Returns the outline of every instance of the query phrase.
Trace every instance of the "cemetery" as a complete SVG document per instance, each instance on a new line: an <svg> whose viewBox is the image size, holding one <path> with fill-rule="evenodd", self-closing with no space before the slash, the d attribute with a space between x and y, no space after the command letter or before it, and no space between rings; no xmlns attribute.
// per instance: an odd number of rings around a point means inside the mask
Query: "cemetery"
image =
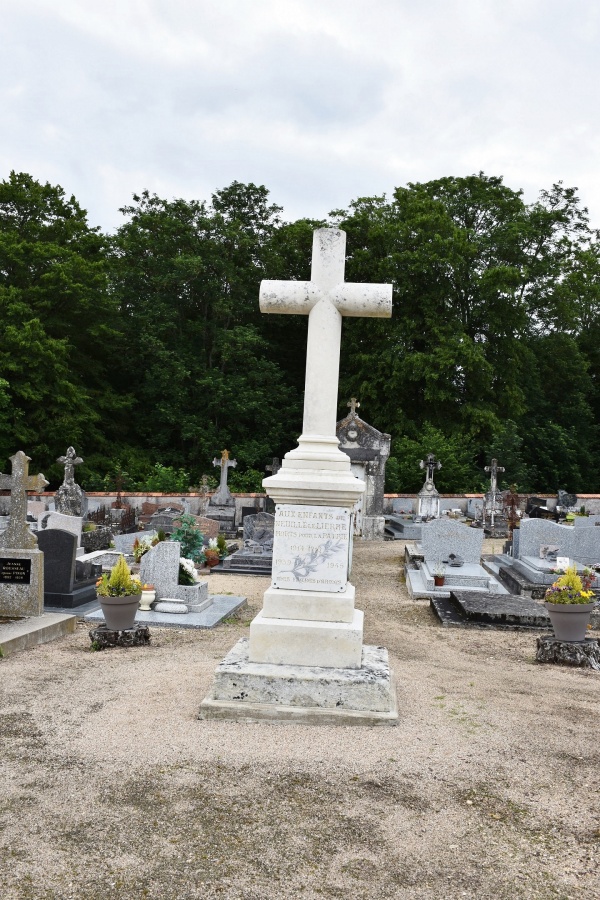
<svg viewBox="0 0 600 900"><path fill-rule="evenodd" d="M411 462L425 475L420 491L402 496L384 492L392 437L361 418L355 396L338 419L342 319L386 319L392 316L392 284L346 281L346 233L338 228L314 230L310 280L261 281L261 313L308 317L303 422L297 445L265 467L264 492L233 492L228 481L239 462L228 448L212 459L219 483L190 492L86 492L75 480L86 459L71 446L56 461L64 470L62 485L50 492L44 475L29 476L30 459L21 449L10 456L11 473L0 476L4 517L0 525L0 716L9 781L1 816L18 808L42 861L27 868L35 897L48 879L53 896L94 896L91 881L78 862L78 848L98 829L119 830L126 862L112 856L95 865L106 896L199 896L197 886L231 885L231 896L318 896L324 883L329 896L542 896L537 883L576 898L581 884L593 885L597 826L589 784L593 782L597 738L594 726L600 680L600 495L529 496L497 485L506 468L494 457L483 468L491 483L481 494L439 493L445 462L432 451ZM582 631L560 633L553 613L590 612ZM68 805L52 772L57 757L72 767ZM512 849L501 870L480 852L482 842ZM68 871L36 822L51 823L59 816L58 843ZM10 853L23 854L16 825L0 818ZM564 834L569 869L551 864ZM442 834L446 843L436 858L427 850ZM45 789L27 794L32 773ZM159 829L148 845L148 819ZM83 798L92 791L93 813Z"/></svg>

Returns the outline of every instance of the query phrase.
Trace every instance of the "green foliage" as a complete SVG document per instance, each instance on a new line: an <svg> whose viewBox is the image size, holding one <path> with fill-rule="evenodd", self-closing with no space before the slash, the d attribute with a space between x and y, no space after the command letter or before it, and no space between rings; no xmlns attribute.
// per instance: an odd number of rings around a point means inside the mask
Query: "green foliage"
<svg viewBox="0 0 600 900"><path fill-rule="evenodd" d="M190 559L197 563L204 562L203 545L203 537L202 533L196 524L193 516L187 515L182 515L179 520L180 524L172 533L171 540L180 542L181 546L180 555L185 558Z"/></svg>
<svg viewBox="0 0 600 900"><path fill-rule="evenodd" d="M217 550L220 558L225 558L228 554L226 543L226 537L221 533L219 533L216 538L217 544Z"/></svg>
<svg viewBox="0 0 600 900"><path fill-rule="evenodd" d="M423 472L419 467L419 463L429 452L433 452L442 463L442 467L435 477L436 486L441 493L466 492L478 476L474 464L474 449L471 441L459 434L448 437L429 423L425 423L420 434L414 438L404 436L392 442L392 453L386 466L386 490L395 493L415 493L422 487L424 479Z"/></svg>
<svg viewBox="0 0 600 900"><path fill-rule="evenodd" d="M248 467L245 471L239 472L235 469L229 471L228 478L228 486L232 492L244 493L263 492L262 481L266 476L267 473L262 473L255 469Z"/></svg>
<svg viewBox="0 0 600 900"><path fill-rule="evenodd" d="M138 576L132 576L124 556L120 555L119 560L112 569L110 573L103 573L97 584L96 588L98 596L129 596L141 593L141 583Z"/></svg>
<svg viewBox="0 0 600 900"><path fill-rule="evenodd" d="M189 474L182 469L175 470L172 466L164 466L156 462L151 472L147 477L136 483L135 490L142 491L166 493L184 493L189 491L190 481Z"/></svg>

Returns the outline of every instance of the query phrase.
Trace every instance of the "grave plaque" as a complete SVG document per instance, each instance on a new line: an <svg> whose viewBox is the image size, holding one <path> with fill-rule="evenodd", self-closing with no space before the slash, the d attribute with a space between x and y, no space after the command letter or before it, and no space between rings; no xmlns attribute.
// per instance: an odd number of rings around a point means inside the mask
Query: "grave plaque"
<svg viewBox="0 0 600 900"><path fill-rule="evenodd" d="M350 512L347 508L288 504L277 504L274 531L272 582L273 588L291 588L309 591L340 592L346 589L348 577L348 564L350 552Z"/></svg>
<svg viewBox="0 0 600 900"><path fill-rule="evenodd" d="M17 584L30 584L31 576L31 559L7 558L0 558L0 583Z"/></svg>

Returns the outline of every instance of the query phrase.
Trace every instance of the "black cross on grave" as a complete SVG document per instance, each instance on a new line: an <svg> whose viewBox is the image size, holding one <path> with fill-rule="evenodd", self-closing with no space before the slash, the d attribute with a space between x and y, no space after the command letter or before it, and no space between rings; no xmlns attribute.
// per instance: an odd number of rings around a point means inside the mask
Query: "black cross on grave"
<svg viewBox="0 0 600 900"><path fill-rule="evenodd" d="M276 475L281 468L281 464L279 458L273 458L271 465L265 466L265 471L270 472L272 476Z"/></svg>
<svg viewBox="0 0 600 900"><path fill-rule="evenodd" d="M28 466L30 459L24 452L19 451L9 459L12 465L12 471L11 475L0 474L0 488L11 490L10 515L10 521L2 537L2 546L6 549L35 549L37 545L37 538L30 530L27 523L27 491L42 491L48 484L43 474L29 477Z"/></svg>
<svg viewBox="0 0 600 900"><path fill-rule="evenodd" d="M360 403L356 398L352 397L350 401L346 405L350 408L352 416L357 416L356 410L360 407Z"/></svg>
<svg viewBox="0 0 600 900"><path fill-rule="evenodd" d="M441 462L437 460L433 453L429 453L425 460L421 460L419 464L420 468L427 470L426 479L427 482L433 482L433 474L435 470L440 470L442 466Z"/></svg>

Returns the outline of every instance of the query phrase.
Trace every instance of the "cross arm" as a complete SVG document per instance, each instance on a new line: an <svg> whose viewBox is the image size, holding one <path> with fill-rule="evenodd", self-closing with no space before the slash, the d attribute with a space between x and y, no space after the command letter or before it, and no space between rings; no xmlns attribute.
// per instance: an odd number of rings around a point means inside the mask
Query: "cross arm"
<svg viewBox="0 0 600 900"><path fill-rule="evenodd" d="M279 314L308 314L313 307L323 296L316 284L310 281L281 281L263 280L260 287L259 302L261 312Z"/></svg>

